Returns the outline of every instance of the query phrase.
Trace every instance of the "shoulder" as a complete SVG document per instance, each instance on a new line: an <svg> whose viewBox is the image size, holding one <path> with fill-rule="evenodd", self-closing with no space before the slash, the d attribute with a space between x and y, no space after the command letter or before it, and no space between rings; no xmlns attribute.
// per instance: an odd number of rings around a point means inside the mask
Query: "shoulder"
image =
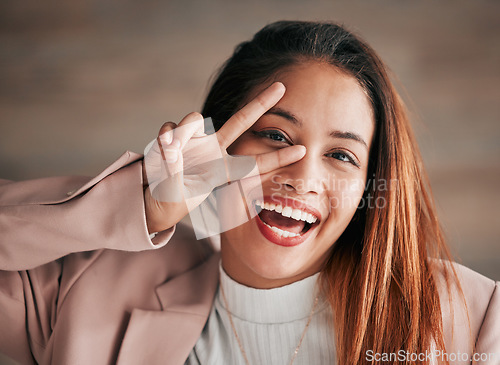
<svg viewBox="0 0 500 365"><path fill-rule="evenodd" d="M500 295L496 292L499 283L468 268L455 262L450 262L443 260L433 260L432 263L433 272L440 299L448 299L450 294L455 301L454 296L458 294L461 289L469 311L472 311L476 313L483 312L487 309L489 303L495 294ZM459 281L454 280L454 273Z"/></svg>
<svg viewBox="0 0 500 365"><path fill-rule="evenodd" d="M465 351L465 349L472 349L476 345L476 352L483 346L493 347L500 357L500 284L462 265L442 260L432 260L433 271L442 311L443 327L447 349L455 351Z"/></svg>
<svg viewBox="0 0 500 365"><path fill-rule="evenodd" d="M127 184L133 184L142 179L142 166L134 163L141 160L143 156L133 152L127 151L99 174L93 178L85 176L70 176L50 177L16 182L0 179L0 207L30 204L55 204L62 203L69 200L90 189L112 174L116 175L113 182L117 189L122 185ZM133 164L132 168L124 169L123 168ZM120 170L120 174L114 174Z"/></svg>

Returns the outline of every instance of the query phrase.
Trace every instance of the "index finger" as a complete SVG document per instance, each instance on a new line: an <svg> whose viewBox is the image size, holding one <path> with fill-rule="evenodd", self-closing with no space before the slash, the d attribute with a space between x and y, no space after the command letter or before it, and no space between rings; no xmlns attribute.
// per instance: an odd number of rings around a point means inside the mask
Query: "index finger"
<svg viewBox="0 0 500 365"><path fill-rule="evenodd" d="M219 130L217 134L221 147L225 149L230 145L244 132L258 120L263 114L277 103L281 99L285 92L285 88L283 84L279 82L275 82L270 86L260 93L252 100L230 118Z"/></svg>

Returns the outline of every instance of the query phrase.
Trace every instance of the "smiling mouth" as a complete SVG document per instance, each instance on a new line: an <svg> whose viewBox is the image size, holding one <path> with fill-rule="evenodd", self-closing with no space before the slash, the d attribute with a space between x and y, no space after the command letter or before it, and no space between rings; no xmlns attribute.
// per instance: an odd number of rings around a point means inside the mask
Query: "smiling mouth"
<svg viewBox="0 0 500 365"><path fill-rule="evenodd" d="M320 220L316 215L303 209L294 208L288 205L276 203L263 202L257 199L254 203L257 211L261 210L258 216L261 222L267 227L274 232L280 242L284 239L292 239L296 238L302 241L300 238L308 232L314 227L318 225Z"/></svg>

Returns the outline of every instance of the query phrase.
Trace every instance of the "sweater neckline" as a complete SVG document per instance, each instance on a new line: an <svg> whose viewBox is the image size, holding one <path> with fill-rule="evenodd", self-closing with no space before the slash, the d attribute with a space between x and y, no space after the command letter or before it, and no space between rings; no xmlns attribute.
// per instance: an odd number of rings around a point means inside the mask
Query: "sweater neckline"
<svg viewBox="0 0 500 365"><path fill-rule="evenodd" d="M318 281L319 273L313 275L296 282L280 287L269 289L258 289L249 287L241 284L233 280L224 270L219 263L220 279L220 284L223 288L227 300L228 308L226 308L221 294L220 287L217 293L217 304L221 307L230 312L232 316L244 321L263 324L272 324L285 323L304 319L309 316L316 296L319 295ZM316 312L322 311L327 303L323 300L320 300Z"/></svg>

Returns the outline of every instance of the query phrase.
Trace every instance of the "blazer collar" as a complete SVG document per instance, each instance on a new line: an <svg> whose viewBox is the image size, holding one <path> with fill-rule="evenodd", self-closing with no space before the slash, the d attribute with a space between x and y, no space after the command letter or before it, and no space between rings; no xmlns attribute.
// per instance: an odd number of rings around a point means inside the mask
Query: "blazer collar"
<svg viewBox="0 0 500 365"><path fill-rule="evenodd" d="M143 363L152 364L182 365L185 361L200 336L211 310L219 278L218 264L220 259L220 253L214 253L205 262L157 287L156 292L162 307L163 311L150 311L138 309L133 309L116 364L122 365Z"/></svg>

